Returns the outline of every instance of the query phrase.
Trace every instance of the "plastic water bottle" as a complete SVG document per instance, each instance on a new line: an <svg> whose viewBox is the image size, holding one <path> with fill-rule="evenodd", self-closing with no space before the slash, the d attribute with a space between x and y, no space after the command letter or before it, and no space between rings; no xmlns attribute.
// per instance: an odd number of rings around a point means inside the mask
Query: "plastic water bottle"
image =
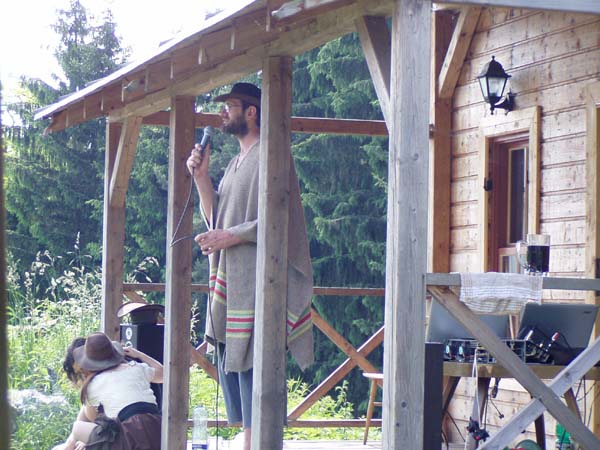
<svg viewBox="0 0 600 450"><path fill-rule="evenodd" d="M193 415L192 449L193 450L208 450L208 417L206 409L200 405L194 408Z"/></svg>

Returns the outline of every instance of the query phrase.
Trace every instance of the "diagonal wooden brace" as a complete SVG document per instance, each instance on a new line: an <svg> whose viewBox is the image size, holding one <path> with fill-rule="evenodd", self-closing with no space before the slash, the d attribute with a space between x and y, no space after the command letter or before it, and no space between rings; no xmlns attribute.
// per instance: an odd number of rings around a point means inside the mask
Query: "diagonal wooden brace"
<svg viewBox="0 0 600 450"><path fill-rule="evenodd" d="M338 343L340 335L311 307L311 313L315 326L320 329L350 357L337 368L324 380L298 405L288 415L288 421L296 420L339 382L355 367L359 364L359 359L367 361L368 365L367 367L360 366L367 372L379 372L364 358L383 341L384 331L383 326L375 333L357 350L350 352L346 347L346 350ZM347 346L352 346L347 342Z"/></svg>
<svg viewBox="0 0 600 450"><path fill-rule="evenodd" d="M543 383L524 362L503 343L476 314L460 301L455 293L446 288L430 286L428 290L434 297L438 301L496 358L497 362L505 368L542 406L542 413L544 408L563 425L572 436L585 449L600 448L600 441L562 401L557 393ZM500 449L509 444L514 436L502 435L501 436L484 444L481 449ZM530 416L532 421L540 414ZM568 373L569 366L565 369ZM581 361L580 357L575 361Z"/></svg>
<svg viewBox="0 0 600 450"><path fill-rule="evenodd" d="M595 342L559 373L548 386L556 395L572 395L571 387L587 373L595 364L600 358L600 337ZM502 442L513 439L519 435L523 429L545 410L544 406L538 399L533 399L530 403L518 412L505 426L492 436L483 448L496 448L497 442ZM576 403L571 400L566 403L572 403L570 409L577 414L580 421L581 418L578 412ZM597 443L595 448L600 448Z"/></svg>

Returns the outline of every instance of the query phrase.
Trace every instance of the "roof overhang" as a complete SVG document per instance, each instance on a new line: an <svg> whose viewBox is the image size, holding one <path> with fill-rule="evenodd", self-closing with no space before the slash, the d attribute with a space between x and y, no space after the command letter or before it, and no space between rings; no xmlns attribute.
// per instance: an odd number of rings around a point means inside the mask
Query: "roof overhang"
<svg viewBox="0 0 600 450"><path fill-rule="evenodd" d="M236 81L261 69L265 58L284 55L295 56L355 30L355 19L364 16L390 16L394 0L307 0L291 2L282 0L248 0L241 7L227 10L205 22L200 29L177 37L161 46L152 54L139 60L37 112L35 119L52 119L47 131L59 131L76 124L100 117L107 117L111 121L120 121L131 115L144 117L169 108L172 96L198 96L216 88Z"/></svg>

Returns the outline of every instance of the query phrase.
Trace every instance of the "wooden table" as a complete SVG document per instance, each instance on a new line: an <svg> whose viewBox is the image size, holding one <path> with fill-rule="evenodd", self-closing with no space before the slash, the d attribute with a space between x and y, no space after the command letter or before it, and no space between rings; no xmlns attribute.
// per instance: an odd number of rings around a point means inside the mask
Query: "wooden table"
<svg viewBox="0 0 600 450"><path fill-rule="evenodd" d="M600 337L568 365L558 370L551 382L547 385L539 378L547 375L537 374L532 366L523 361L499 339L479 317L460 301L457 295L449 286L460 286L460 274L427 274L426 282L428 292L450 312L496 360L510 378L516 379L531 395L532 401L520 411L506 424L486 441L480 448L501 450L511 442L532 422L542 415L545 410L558 420L578 443L585 449L600 449L600 439L586 427L581 418L573 409L563 404L560 397L568 391L600 361ZM545 277L543 281L543 289L593 290L600 291L600 279L555 278Z"/></svg>
<svg viewBox="0 0 600 450"><path fill-rule="evenodd" d="M443 365L443 373L447 379L443 394L443 414L446 413L460 379L464 377L470 378L476 375L477 379L478 402L474 402L472 417L476 416L478 411L482 411L487 400L491 378L513 378L509 371L500 365L487 363L486 364L478 363L476 369L476 374L473 373L473 364L469 362L456 362L446 361ZM551 380L567 367L547 364L530 364L526 364L538 378L545 380ZM545 449L545 427L543 415L535 419L536 439L543 450ZM581 417L575 396L571 387L563 394L569 408L577 417ZM585 374L587 380L600 380L600 367L594 367ZM472 449L476 447L476 443L469 435L467 449Z"/></svg>

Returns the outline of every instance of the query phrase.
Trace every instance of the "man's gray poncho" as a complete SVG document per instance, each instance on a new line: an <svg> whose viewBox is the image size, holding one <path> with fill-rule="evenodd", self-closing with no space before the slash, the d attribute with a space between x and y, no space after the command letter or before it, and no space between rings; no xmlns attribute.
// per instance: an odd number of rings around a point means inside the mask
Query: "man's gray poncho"
<svg viewBox="0 0 600 450"><path fill-rule="evenodd" d="M236 169L236 157L231 161L226 169L218 189L213 198L214 229L224 229L243 239L244 243L210 255L210 283L209 305L213 315L207 315L206 326L206 336L209 341L217 341L226 345L225 367L227 371L241 372L250 369L253 364L253 336L255 304L259 168L259 143L256 143ZM288 241L288 275L287 292L281 292L281 301L287 303L287 346L302 370L313 362L313 339L310 309L312 294L312 272L303 210L301 202L298 181L292 160L290 167L290 184Z"/></svg>

